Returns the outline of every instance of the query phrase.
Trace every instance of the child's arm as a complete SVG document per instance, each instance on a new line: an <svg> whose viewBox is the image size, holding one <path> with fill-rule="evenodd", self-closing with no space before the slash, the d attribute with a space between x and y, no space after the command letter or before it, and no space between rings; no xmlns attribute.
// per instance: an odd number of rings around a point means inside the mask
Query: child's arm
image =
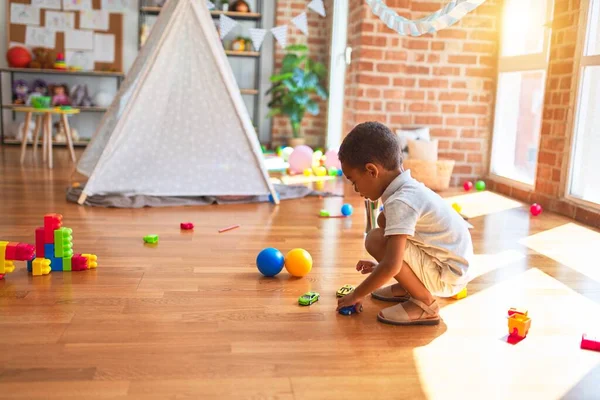
<svg viewBox="0 0 600 400"><path fill-rule="evenodd" d="M402 266L406 244L407 235L395 235L387 237L386 248L384 257L372 273L350 294L341 298L338 302L338 309L358 303L362 302L363 298L386 283L392 278L399 273Z"/></svg>
<svg viewBox="0 0 600 400"><path fill-rule="evenodd" d="M386 221L385 214L382 212L381 212L378 217L377 220L378 227L385 229L386 225Z"/></svg>

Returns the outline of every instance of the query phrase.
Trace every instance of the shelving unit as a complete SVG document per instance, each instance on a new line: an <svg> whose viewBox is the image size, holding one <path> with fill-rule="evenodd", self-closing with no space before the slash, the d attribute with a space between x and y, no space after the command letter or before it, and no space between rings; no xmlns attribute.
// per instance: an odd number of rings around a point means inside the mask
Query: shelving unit
<svg viewBox="0 0 600 400"><path fill-rule="evenodd" d="M0 68L0 142L3 144L20 144L21 140L6 139L4 136L4 110L12 110L18 106L7 102L3 99L2 80L2 75L6 73L10 76L11 89L15 80L15 75L47 75L66 76L106 78L116 78L116 89L118 90L124 78L123 74L119 72L105 71L76 71L48 69L14 68ZM107 108L101 107L76 107L83 113L102 113L107 111ZM76 145L83 146L90 142L86 141L79 141ZM14 121L16 112L12 111L12 118ZM12 102L12 96L9 101ZM62 144L56 143L60 146Z"/></svg>
<svg viewBox="0 0 600 400"><path fill-rule="evenodd" d="M242 87L239 92L245 97L246 104L251 101L252 110L251 117L260 139L270 134L270 121L265 118L268 111L264 99L264 93L267 89L263 83L261 87L261 81L265 79L265 75L270 73L273 63L273 52L257 51L235 51L226 49L225 53L229 58L242 60L236 62L239 69L247 70L247 67L240 67L239 63L245 63L254 62L253 82L240 82L238 77L238 86ZM269 9L269 5L274 6L274 0L250 0L252 12L245 13L231 11L213 10L209 12L216 23L222 14L236 20L241 21L252 22L254 28L271 28L274 21L274 13ZM148 0L140 0L139 15L138 43L141 48L141 30L144 25L149 26L147 17L160 15L161 7L146 5ZM269 18L273 19L270 23Z"/></svg>

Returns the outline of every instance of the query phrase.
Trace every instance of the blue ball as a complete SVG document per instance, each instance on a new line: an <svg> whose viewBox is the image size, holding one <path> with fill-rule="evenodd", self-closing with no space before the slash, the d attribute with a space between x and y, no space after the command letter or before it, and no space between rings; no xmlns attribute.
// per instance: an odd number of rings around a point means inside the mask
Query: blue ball
<svg viewBox="0 0 600 400"><path fill-rule="evenodd" d="M278 274L283 269L284 263L284 257L282 253L278 250L274 248L264 248L258 255L256 260L256 264L258 269L263 275L268 277L272 277Z"/></svg>
<svg viewBox="0 0 600 400"><path fill-rule="evenodd" d="M343 173L342 169L338 169L337 174L337 176L342 176L343 174Z"/></svg>
<svg viewBox="0 0 600 400"><path fill-rule="evenodd" d="M344 204L341 209L341 213L345 216L349 216L352 215L353 211L353 207L349 204Z"/></svg>

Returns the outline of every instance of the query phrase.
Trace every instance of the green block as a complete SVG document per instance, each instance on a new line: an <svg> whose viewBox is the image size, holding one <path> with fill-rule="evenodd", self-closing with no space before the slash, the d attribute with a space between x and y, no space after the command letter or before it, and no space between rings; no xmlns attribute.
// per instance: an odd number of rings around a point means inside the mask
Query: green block
<svg viewBox="0 0 600 400"><path fill-rule="evenodd" d="M145 235L143 239L145 243L149 243L153 244L158 243L158 239L159 239L158 235L147 235L146 237Z"/></svg>
<svg viewBox="0 0 600 400"><path fill-rule="evenodd" d="M319 214L321 218L322 217L329 217L330 215L329 211L325 210L321 210Z"/></svg>
<svg viewBox="0 0 600 400"><path fill-rule="evenodd" d="M72 243L72 229L64 227L54 230L55 256L56 258L71 257L73 244Z"/></svg>
<svg viewBox="0 0 600 400"><path fill-rule="evenodd" d="M70 256L68 257L63 257L63 271L72 271L72 257Z"/></svg>

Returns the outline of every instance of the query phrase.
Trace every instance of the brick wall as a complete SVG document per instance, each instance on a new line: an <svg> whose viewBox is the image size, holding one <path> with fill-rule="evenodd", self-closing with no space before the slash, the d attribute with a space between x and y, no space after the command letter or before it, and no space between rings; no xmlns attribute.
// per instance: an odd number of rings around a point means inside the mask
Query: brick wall
<svg viewBox="0 0 600 400"><path fill-rule="evenodd" d="M370 120L380 121L393 129L420 126L430 126L432 137L439 139L440 158L456 160L452 184L457 184L464 179L480 177L487 173L489 144L491 136L493 107L496 78L500 0L489 0L449 29L419 37L402 37L383 24L361 0L350 0L349 45L353 47L353 62L348 71L346 94L346 131L350 130L355 124ZM385 2L400 14L411 19L420 18L443 7L447 0L389 0Z"/></svg>
<svg viewBox="0 0 600 400"><path fill-rule="evenodd" d="M556 0L553 19L550 57L545 92L545 97L537 165L535 188L529 191L512 185L492 181L490 187L499 192L529 203L538 202L548 209L562 214L593 226L600 227L600 213L567 201L563 198L569 167L568 155L571 147L572 124L576 86L576 73L579 67L577 62L576 47L580 6L580 0Z"/></svg>
<svg viewBox="0 0 600 400"><path fill-rule="evenodd" d="M329 63L332 12L333 8L333 0L324 0L325 9L327 17L323 17L311 10L307 9L308 2L304 0L277 0L276 25L289 24L287 44L308 44L310 57L323 63L328 67ZM327 102L315 97L320 106L320 115L314 116L307 113L302 124L302 131L308 144L315 147L324 145L327 125ZM291 127L288 119L282 115L273 119L272 140L272 146L285 144L287 138L291 137ZM303 11L307 12L309 35L305 36L290 20ZM275 71L279 70L285 51L276 43L275 58ZM328 83L324 82L327 90Z"/></svg>

